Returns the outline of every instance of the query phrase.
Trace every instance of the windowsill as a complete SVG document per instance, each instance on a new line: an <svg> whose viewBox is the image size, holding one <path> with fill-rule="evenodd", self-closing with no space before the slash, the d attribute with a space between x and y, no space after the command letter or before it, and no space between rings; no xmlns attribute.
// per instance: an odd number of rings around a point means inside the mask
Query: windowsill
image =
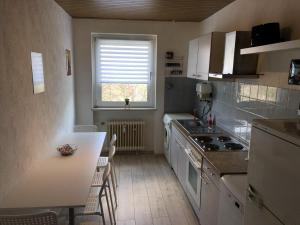
<svg viewBox="0 0 300 225"><path fill-rule="evenodd" d="M127 109L123 108L114 108L102 107L98 107L96 108L92 108L92 111L154 111L158 109L153 107L151 108L131 108Z"/></svg>

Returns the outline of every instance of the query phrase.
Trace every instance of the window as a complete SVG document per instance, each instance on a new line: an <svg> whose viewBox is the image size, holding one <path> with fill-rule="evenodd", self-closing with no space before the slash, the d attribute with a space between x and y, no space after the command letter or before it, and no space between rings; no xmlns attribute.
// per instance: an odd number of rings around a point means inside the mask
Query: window
<svg viewBox="0 0 300 225"><path fill-rule="evenodd" d="M126 98L130 98L130 106L133 108L143 107L150 108L155 107L155 70L156 66L155 62L156 56L156 36L152 35L124 35L98 34L93 36L93 50L94 54L93 58L94 80L94 103L95 107L103 108L104 107L124 107Z"/></svg>

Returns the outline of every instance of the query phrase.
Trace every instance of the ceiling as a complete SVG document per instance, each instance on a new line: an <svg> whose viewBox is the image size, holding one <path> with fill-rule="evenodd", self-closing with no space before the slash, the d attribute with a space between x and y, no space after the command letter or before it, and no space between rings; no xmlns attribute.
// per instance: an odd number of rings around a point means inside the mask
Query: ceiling
<svg viewBox="0 0 300 225"><path fill-rule="evenodd" d="M195 21L193 22L201 21L213 14L235 0L55 0L65 11L75 18L90 18L111 19L134 20L145 20L168 21Z"/></svg>

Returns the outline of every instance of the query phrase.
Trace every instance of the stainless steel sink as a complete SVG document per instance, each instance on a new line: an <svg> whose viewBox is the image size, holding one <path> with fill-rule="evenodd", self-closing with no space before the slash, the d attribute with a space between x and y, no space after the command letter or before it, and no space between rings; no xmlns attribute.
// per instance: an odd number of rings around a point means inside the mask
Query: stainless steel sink
<svg viewBox="0 0 300 225"><path fill-rule="evenodd" d="M189 128L198 127L206 127L202 121L198 120L194 120L190 119L192 120L177 120L182 126L186 128L191 127Z"/></svg>
<svg viewBox="0 0 300 225"><path fill-rule="evenodd" d="M222 129L221 131L218 127L209 127L208 124L200 120L197 120L190 119L186 120L177 120L182 126L190 135L199 134L211 134L222 133Z"/></svg>

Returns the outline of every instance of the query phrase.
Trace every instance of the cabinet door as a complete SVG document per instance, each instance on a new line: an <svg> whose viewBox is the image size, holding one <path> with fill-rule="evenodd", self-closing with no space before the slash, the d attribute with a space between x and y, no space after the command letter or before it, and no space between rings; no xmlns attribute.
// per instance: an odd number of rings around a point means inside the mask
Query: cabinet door
<svg viewBox="0 0 300 225"><path fill-rule="evenodd" d="M189 43L188 58L187 75L188 77L192 78L196 78L197 73L196 68L197 68L198 48L198 44L199 38L192 40Z"/></svg>
<svg viewBox="0 0 300 225"><path fill-rule="evenodd" d="M179 142L178 161L178 177L181 184L185 189L185 185L187 170L186 172L187 166L187 157L185 151L185 147L180 143Z"/></svg>
<svg viewBox="0 0 300 225"><path fill-rule="evenodd" d="M245 225L283 225L271 212L264 207L258 206L257 202L254 202L252 201L247 198L246 202L245 213Z"/></svg>
<svg viewBox="0 0 300 225"><path fill-rule="evenodd" d="M232 195L230 191L226 188L224 184L221 184L220 193L219 205L218 220L218 225L244 225L244 208L242 203ZM254 224L256 225L256 223L252 223Z"/></svg>
<svg viewBox="0 0 300 225"><path fill-rule="evenodd" d="M210 63L211 43L212 38L212 34L206 34L208 35L204 35L199 38L198 47L197 65L196 67L197 79L204 80L208 80L209 67Z"/></svg>
<svg viewBox="0 0 300 225"><path fill-rule="evenodd" d="M176 141L176 135L175 137L174 132L172 132L171 138L170 149L171 161L171 165L175 173L177 174L177 167L178 153L178 149Z"/></svg>
<svg viewBox="0 0 300 225"><path fill-rule="evenodd" d="M201 192L201 196L200 217L200 221L201 225L217 225L218 212L219 196L219 191L215 185L203 174L202 185Z"/></svg>

